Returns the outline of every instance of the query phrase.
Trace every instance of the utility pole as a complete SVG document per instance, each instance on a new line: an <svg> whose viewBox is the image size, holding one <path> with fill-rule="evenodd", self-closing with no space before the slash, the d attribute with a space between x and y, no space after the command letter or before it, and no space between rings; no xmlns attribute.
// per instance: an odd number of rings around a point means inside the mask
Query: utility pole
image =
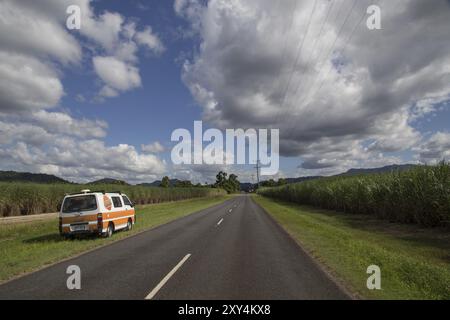
<svg viewBox="0 0 450 320"><path fill-rule="evenodd" d="M260 167L260 162L261 161L257 160L257 163L255 167L254 168L256 169L257 175L257 188L259 188L260 184L260 178L259 174L261 166Z"/></svg>

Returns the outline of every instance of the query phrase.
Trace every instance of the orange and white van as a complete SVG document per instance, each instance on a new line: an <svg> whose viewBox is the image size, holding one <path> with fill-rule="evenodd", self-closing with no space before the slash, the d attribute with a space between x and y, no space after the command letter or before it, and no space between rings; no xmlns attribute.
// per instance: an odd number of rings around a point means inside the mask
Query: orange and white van
<svg viewBox="0 0 450 320"><path fill-rule="evenodd" d="M134 205L126 195L119 192L111 192L83 190L79 193L66 195L62 204L59 215L59 229L62 236L68 237L78 234L96 234L110 237L115 231L123 229L127 230L131 230L135 222L135 214Z"/></svg>

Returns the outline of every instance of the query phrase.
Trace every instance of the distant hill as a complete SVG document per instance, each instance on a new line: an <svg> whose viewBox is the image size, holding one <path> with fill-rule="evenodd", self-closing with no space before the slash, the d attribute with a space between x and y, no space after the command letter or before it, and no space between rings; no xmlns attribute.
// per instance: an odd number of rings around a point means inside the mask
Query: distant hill
<svg viewBox="0 0 450 320"><path fill-rule="evenodd" d="M88 183L89 184L94 184L92 185L101 184L107 184L122 185L124 186L129 185L127 182L120 180L109 178L106 178L98 180Z"/></svg>
<svg viewBox="0 0 450 320"><path fill-rule="evenodd" d="M5 171L0 171L0 181L5 182L21 182L44 183L48 184L55 183L71 183L54 175L42 174L38 174L25 172Z"/></svg>
<svg viewBox="0 0 450 320"><path fill-rule="evenodd" d="M405 164L403 165L392 165L376 168L354 168L347 171L347 172L335 175L333 176L351 176L363 174L387 173L394 171L403 171L412 169L418 166L417 165L411 164ZM309 177L287 178L285 180L288 185L289 184L297 183L323 178L323 176L307 176ZM241 190L246 190L254 185L247 183L241 183Z"/></svg>
<svg viewBox="0 0 450 320"><path fill-rule="evenodd" d="M322 178L322 176L308 176L308 177L290 178L286 178L285 180L287 184L297 183Z"/></svg>
<svg viewBox="0 0 450 320"><path fill-rule="evenodd" d="M73 183L53 175L35 173L8 171L0 171L0 182L27 182L48 184L57 183L62 183L71 184ZM344 173L339 174L335 176L349 176L362 174L385 173L395 171L402 171L411 169L417 166L413 164L407 164L403 165L391 165L378 168L369 168L351 169ZM91 182L88 184L109 184L126 186L127 185L131 185L122 180L107 178L102 179ZM308 176L310 177L287 178L285 179L287 184L297 183L322 178L321 176ZM157 187L161 185L161 180L158 180L151 183L146 183L138 184L138 186L146 186ZM254 184L250 183L241 183L241 190L247 191L245 190L253 189ZM182 180L177 179L170 179L170 186L174 186Z"/></svg>
<svg viewBox="0 0 450 320"><path fill-rule="evenodd" d="M137 185L139 186L155 187L159 187L161 184L161 180L156 180L156 181L149 183L143 183ZM169 181L169 185L172 187L176 185L179 181L180 182L182 181L178 179L170 179Z"/></svg>
<svg viewBox="0 0 450 320"><path fill-rule="evenodd" d="M416 165L410 164L406 164L404 165L391 165L378 168L371 168L355 169L351 169L344 173L337 175L338 176L346 176L363 174L384 173L395 171L403 171L412 169L418 166Z"/></svg>

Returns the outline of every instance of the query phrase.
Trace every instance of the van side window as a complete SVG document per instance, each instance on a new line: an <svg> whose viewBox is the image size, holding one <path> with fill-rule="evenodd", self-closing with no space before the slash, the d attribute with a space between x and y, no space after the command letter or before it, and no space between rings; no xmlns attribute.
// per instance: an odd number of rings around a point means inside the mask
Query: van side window
<svg viewBox="0 0 450 320"><path fill-rule="evenodd" d="M128 197L123 195L122 197L123 199L124 204L130 206L132 206L132 204Z"/></svg>
<svg viewBox="0 0 450 320"><path fill-rule="evenodd" d="M122 207L123 206L122 201L120 197L112 197L113 206L116 208Z"/></svg>

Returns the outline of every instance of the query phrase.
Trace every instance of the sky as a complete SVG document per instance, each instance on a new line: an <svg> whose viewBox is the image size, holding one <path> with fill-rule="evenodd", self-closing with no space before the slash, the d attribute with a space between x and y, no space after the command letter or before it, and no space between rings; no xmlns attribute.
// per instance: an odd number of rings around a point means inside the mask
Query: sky
<svg viewBox="0 0 450 320"><path fill-rule="evenodd" d="M378 167L391 164L414 163L432 164L450 157L450 1L446 0L182 0L159 1L129 0L0 0L0 169L53 174L74 182L86 182L106 177L126 180L131 183L151 182L165 176L197 182L212 182L219 170L236 173L242 181L254 182L254 166L192 165L174 165L171 160L171 133L178 128L193 130L194 121L201 120L208 128L268 128L280 130L280 171L274 178L337 174L352 168ZM381 7L381 30L369 30L366 25L367 9L371 4ZM81 30L68 30L66 7L76 4L81 8Z"/></svg>

